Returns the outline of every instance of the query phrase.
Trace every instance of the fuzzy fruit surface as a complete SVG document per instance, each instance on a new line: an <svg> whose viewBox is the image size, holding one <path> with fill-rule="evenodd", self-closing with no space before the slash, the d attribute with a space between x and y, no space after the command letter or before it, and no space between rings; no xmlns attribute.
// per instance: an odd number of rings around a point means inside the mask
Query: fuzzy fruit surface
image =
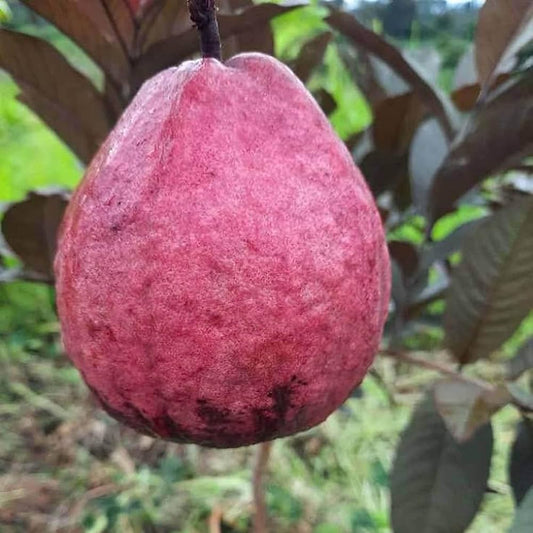
<svg viewBox="0 0 533 533"><path fill-rule="evenodd" d="M346 149L307 90L287 67L269 56L243 53L223 64L214 59L191 61L160 73L144 85L94 159L69 206L62 228L56 264L58 306L66 351L104 407L113 416L140 431L167 439L218 447L234 447L289 435L320 423L342 403L363 378L377 351L387 311L390 290L389 261L380 219L369 190Z"/></svg>

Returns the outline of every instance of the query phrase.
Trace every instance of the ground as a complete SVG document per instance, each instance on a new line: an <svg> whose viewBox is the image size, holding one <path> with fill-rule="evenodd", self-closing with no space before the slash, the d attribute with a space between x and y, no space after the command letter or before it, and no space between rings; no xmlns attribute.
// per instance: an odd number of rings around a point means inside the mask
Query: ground
<svg viewBox="0 0 533 533"><path fill-rule="evenodd" d="M98 407L62 351L49 288L21 284L0 287L0 329L0 417L3 423L0 444L0 532L78 531L91 532L203 532L221 522L223 531L247 532L252 511L251 471L254 449L211 450L189 445L166 444L135 433L109 418ZM429 372L397 367L391 359L378 358L375 368L387 384L387 390L371 375L364 383L361 396L352 398L322 425L306 433L275 442L269 467L267 501L275 532L358 533L390 531L388 516L388 473L399 436L424 385L435 377ZM512 439L516 413L509 407L494 418L496 448L489 487L482 509L468 533L502 533L512 520L513 506L506 476L506 458Z"/></svg>

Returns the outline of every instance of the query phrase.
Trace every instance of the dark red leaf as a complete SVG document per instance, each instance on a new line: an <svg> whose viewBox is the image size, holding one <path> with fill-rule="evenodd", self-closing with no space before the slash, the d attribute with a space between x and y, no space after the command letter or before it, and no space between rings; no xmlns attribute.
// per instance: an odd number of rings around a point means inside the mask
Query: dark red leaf
<svg viewBox="0 0 533 533"><path fill-rule="evenodd" d="M88 79L72 67L55 48L43 40L27 35L0 28L0 66L11 74L22 90L21 100L41 116L76 153L84 162L88 162L110 130L111 123L106 106L101 95Z"/></svg>
<svg viewBox="0 0 533 533"><path fill-rule="evenodd" d="M301 79L303 83L307 83L314 69L322 63L328 45L331 39L331 32L323 32L305 43L300 50L297 58L291 66L295 74Z"/></svg>
<svg viewBox="0 0 533 533"><path fill-rule="evenodd" d="M390 152L403 153L408 149L417 127L426 113L425 107L415 93L410 92L395 96L389 97L383 100L376 106L374 114L373 131L374 143L377 149Z"/></svg>
<svg viewBox="0 0 533 533"><path fill-rule="evenodd" d="M414 275L417 271L419 262L419 258L417 248L411 243L404 241L393 240L388 242L388 246L391 257L397 262L401 269L405 279L407 279Z"/></svg>
<svg viewBox="0 0 533 533"><path fill-rule="evenodd" d="M522 158L533 153L533 76L525 76L502 87L488 103L472 115L461 137L457 140L435 176L430 195L430 210L434 221L446 213L462 195L490 175L507 169L520 162Z"/></svg>
<svg viewBox="0 0 533 533"><path fill-rule="evenodd" d="M509 465L509 479L515 501L517 505L519 505L533 485L533 422L529 420L525 419L518 424L516 437L512 447Z"/></svg>
<svg viewBox="0 0 533 533"><path fill-rule="evenodd" d="M31 193L27 199L21 202L13 204L5 211L1 226L3 235L6 241L15 254L20 258L26 268L51 280L53 279L53 260L55 255L57 231L68 202L68 194L62 191L52 190Z"/></svg>
<svg viewBox="0 0 533 533"><path fill-rule="evenodd" d="M321 89L313 93L315 98L325 114L329 116L329 115L333 113L337 107L337 104L334 98L329 92L324 89Z"/></svg>
<svg viewBox="0 0 533 533"><path fill-rule="evenodd" d="M533 17L533 5L531 0L487 0L480 10L475 40L475 58L480 81L482 85L489 84L499 66L515 53L533 37L533 26L529 27L529 23Z"/></svg>
<svg viewBox="0 0 533 533"><path fill-rule="evenodd" d="M238 53L248 51L256 51L271 55L274 55L274 41L273 34L270 27L270 23L267 22L263 24L259 24L253 28L238 35L224 40L222 44L223 52L226 57L230 57ZM222 12L227 14L236 13L240 13L254 5L253 0L223 0L220 6Z"/></svg>
<svg viewBox="0 0 533 533"><path fill-rule="evenodd" d="M407 61L400 51L381 37L364 26L352 15L330 8L331 13L326 20L333 28L339 31L351 40L354 45L362 47L379 58L387 64L410 85L440 122L448 137L452 138L456 129L451 102L425 79L411 63Z"/></svg>
<svg viewBox="0 0 533 533"><path fill-rule="evenodd" d="M362 160L360 164L360 168L375 198L385 191L395 189L403 182L407 182L408 175L407 170L407 156L403 154L398 155L390 152L370 151Z"/></svg>
<svg viewBox="0 0 533 533"><path fill-rule="evenodd" d="M128 76L130 68L127 54L121 44L115 28L106 11L104 4L101 0L86 0L73 2L69 0L22 0L26 5L58 27L61 31L70 37L91 56L96 63L118 84Z"/></svg>

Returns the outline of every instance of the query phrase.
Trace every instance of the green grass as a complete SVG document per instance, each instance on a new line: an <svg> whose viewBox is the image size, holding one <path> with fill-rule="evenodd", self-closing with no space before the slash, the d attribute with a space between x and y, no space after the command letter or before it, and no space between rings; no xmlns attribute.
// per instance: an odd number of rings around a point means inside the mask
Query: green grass
<svg viewBox="0 0 533 533"><path fill-rule="evenodd" d="M3 437L0 442L0 530L5 531L25 531L24 527L40 519L70 521L87 532L207 532L206 521L213 510L221 509L225 531L244 532L249 529L251 513L251 465L253 449L209 450L189 445L166 444L140 435L119 425L95 407L77 373L63 355L57 336L58 327L45 293L34 313L28 313L22 285L3 295L2 313L8 306L17 317L26 316L23 321L13 321L0 342L0 399ZM370 377L364 382L362 399L352 399L320 426L303 434L274 442L267 485L267 501L275 532L312 531L322 533L384 533L390 531L388 516L388 475L399 436L408 419L417 394L434 376L424 371L397 371L391 361L379 358L377 366L398 401L398 407L391 407L383 389ZM470 529L469 533L500 533L506 530L512 518L513 506L506 477L507 454L512 441L516 412L508 407L494 418L496 445L490 484L499 494L486 495L483 509ZM12 529L5 517L19 510L22 529ZM395 390L394 383L402 383L402 390Z"/></svg>

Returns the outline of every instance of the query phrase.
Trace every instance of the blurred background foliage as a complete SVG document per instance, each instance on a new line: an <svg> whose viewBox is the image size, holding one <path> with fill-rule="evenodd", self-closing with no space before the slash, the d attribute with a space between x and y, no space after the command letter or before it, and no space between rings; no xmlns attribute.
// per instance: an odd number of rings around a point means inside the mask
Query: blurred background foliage
<svg viewBox="0 0 533 533"><path fill-rule="evenodd" d="M123 427L99 411L61 349L52 285L9 279L6 273L22 265L0 241L6 283L0 283L0 531L171 532L222 531L249 531L252 511L250 477L251 449L217 451L157 442ZM380 357L365 383L343 407L318 428L275 444L267 487L267 501L274 531L330 533L391 531L390 503L391 467L401 433L421 395L435 381L436 371L389 357ZM326 22L331 5L354 14L361 23L394 45L424 70L436 90L448 96L466 83L459 66L472 46L481 2L433 0L335 1L326 5L312 4L271 18L275 55L295 68L309 66L301 56L307 42L333 29ZM429 226L427 215L416 206L415 168L411 164L411 188L405 180L392 192L371 183L387 222L388 237L397 251L396 293L387 335L390 347L420 353L429 361L440 361L445 333L443 326L444 290L424 301L424 314L417 321L398 312L429 242L441 242L468 223L484 217L508 202L506 195L531 194L531 168L520 175L495 173L484 183L481 195L473 196ZM84 166L62 140L16 97L20 91L11 77L0 69L0 202L6 209L10 202L23 200L29 192L48 187L72 189L83 175ZM378 120L380 110L357 70L369 60L351 49L346 33L323 42L323 56L313 65L306 81L367 176L390 173L390 167L374 169L363 139ZM526 470L533 462L533 447L525 410L520 416L510 402L492 417L495 450L481 510L467 529L473 533L499 533L510 529L514 511L510 448ZM48 41L100 89L104 88L103 70L75 43L20 2L0 0L0 25ZM467 374L497 383L500 378L495 364L510 359L533 335L533 318L530 313L490 358L468 366ZM404 94L410 87L381 65L374 69L389 97ZM453 243L444 262L448 272L462 261L459 246ZM428 288L441 282L441 266L427 271ZM385 114L386 122L395 122L394 114ZM396 521L395 531L406 532ZM405 165L393 159L394 168ZM529 159L518 166L528 167Z"/></svg>

